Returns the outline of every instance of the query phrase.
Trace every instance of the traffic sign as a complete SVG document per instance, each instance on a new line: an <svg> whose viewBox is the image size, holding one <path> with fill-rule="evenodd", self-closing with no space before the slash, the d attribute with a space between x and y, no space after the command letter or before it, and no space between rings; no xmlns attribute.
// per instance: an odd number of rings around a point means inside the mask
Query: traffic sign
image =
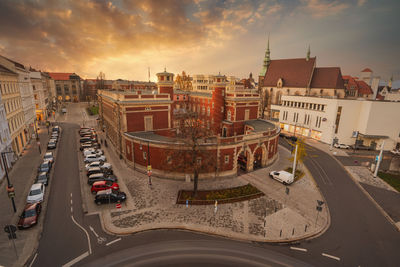
<svg viewBox="0 0 400 267"><path fill-rule="evenodd" d="M121 209L121 207L122 207L120 203L117 203L116 206L117 209Z"/></svg>
<svg viewBox="0 0 400 267"><path fill-rule="evenodd" d="M379 159L379 155L376 155L375 161L377 162Z"/></svg>
<svg viewBox="0 0 400 267"><path fill-rule="evenodd" d="M16 232L17 229L16 226L12 225L7 225L4 227L4 231L7 233L12 233Z"/></svg>
<svg viewBox="0 0 400 267"><path fill-rule="evenodd" d="M152 170L152 166L150 165L148 165L147 168L148 171L151 171Z"/></svg>

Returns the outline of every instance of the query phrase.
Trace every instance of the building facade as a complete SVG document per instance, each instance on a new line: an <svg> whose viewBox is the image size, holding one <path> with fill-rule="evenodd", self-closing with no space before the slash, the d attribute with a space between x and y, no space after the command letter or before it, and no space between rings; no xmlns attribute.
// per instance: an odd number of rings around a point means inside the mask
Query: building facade
<svg viewBox="0 0 400 267"><path fill-rule="evenodd" d="M6 126L2 120L0 127L0 133L2 137L2 143L4 143L4 149L9 150L9 143L11 143L11 147L15 154L19 155L21 154L26 143L25 129L24 111L22 107L22 101L19 89L19 85L18 74L10 69L10 68L0 64L0 82L1 104L4 108L4 115L3 110L0 106L1 117L5 116L7 122ZM12 156L8 156L11 163Z"/></svg>
<svg viewBox="0 0 400 267"><path fill-rule="evenodd" d="M384 149L389 150L400 146L400 124L398 118L395 114L400 113L400 102L377 101L358 99L337 99L316 97L294 96L282 96L281 104L272 106L272 108L279 111L279 124L281 129L299 136L307 136L325 143L330 144L337 142L349 145L359 144L371 147L371 149L379 149L385 140Z"/></svg>
<svg viewBox="0 0 400 267"><path fill-rule="evenodd" d="M171 171L168 165L174 165L174 159L167 159L169 151L179 149L185 151L190 151L190 147L186 147L177 136L179 136L179 117L185 113L192 113L214 134L202 147L216 157L216 168L204 171L199 177L204 178L237 176L239 156L246 161L246 170L253 170L255 161L258 161L260 166L265 166L272 163L277 158L277 148L279 133L279 128L267 121L258 119L258 112L259 94L250 91L244 92L226 91L227 83L226 77L221 75L193 76L193 91L174 90L173 74L165 71L158 74L158 91L127 92L99 90L100 116L105 132L120 154L132 168L145 172L150 164L153 172L157 176L173 178L183 178L188 174L180 170Z"/></svg>
<svg viewBox="0 0 400 267"><path fill-rule="evenodd" d="M83 96L82 90L81 79L77 74L73 73L48 73L53 80L54 80L55 84L56 97L58 101L69 102L75 102L84 101Z"/></svg>
<svg viewBox="0 0 400 267"><path fill-rule="evenodd" d="M48 109L47 109L49 101L48 99L49 97L49 93L47 87L47 83L45 77L42 76L41 72L35 71L31 71L30 73L30 77L32 85L34 95L34 99L36 115L36 121L39 121L38 122L47 120L48 114Z"/></svg>

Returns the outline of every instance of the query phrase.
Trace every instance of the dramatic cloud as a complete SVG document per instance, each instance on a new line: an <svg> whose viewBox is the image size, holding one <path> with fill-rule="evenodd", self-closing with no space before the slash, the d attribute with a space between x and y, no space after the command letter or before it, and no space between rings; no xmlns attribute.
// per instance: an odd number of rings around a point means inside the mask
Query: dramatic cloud
<svg viewBox="0 0 400 267"><path fill-rule="evenodd" d="M384 5L376 0L357 0L344 1L334 0L170 0L58 0L0 0L0 54L42 70L75 72L84 77L94 77L101 71L105 72L108 78L121 78L147 80L147 70L150 66L152 74L167 67L169 71L180 72L184 69L189 73L216 73L220 71L230 75L247 76L249 72L258 73L265 50L267 34L271 34L272 57L294 57L304 56L305 47L311 43L312 53L324 51L319 54L320 62L331 60L328 65L371 66L374 62L359 62L363 60L373 60L372 56L378 55L386 61L381 63L382 69L389 70L396 75L397 71L392 62L400 60L392 55L387 57L381 53L373 53L372 49L388 52L398 47L398 36L394 25L399 25L395 11L399 4L394 0ZM344 60L340 61L341 56L331 57L332 54L343 55Z"/></svg>

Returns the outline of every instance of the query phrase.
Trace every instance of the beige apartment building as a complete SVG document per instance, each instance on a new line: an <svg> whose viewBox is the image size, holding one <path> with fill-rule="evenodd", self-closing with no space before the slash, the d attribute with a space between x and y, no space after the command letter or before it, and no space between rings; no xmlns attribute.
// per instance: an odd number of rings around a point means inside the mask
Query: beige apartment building
<svg viewBox="0 0 400 267"><path fill-rule="evenodd" d="M13 151L18 155L20 155L27 141L26 140L24 130L25 121L24 116L24 111L22 105L22 101L19 88L18 81L18 74L15 72L0 64L0 85L1 99L6 113L6 117L8 124L9 131L11 136L11 143Z"/></svg>

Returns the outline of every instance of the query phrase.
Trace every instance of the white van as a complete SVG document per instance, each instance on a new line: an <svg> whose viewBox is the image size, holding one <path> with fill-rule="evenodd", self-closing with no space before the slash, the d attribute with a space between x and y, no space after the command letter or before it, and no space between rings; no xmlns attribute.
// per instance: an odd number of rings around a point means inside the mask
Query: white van
<svg viewBox="0 0 400 267"><path fill-rule="evenodd" d="M284 171L273 171L269 173L270 177L276 180L281 182L285 185L287 185L293 183L294 179L293 180L293 176L291 173Z"/></svg>

